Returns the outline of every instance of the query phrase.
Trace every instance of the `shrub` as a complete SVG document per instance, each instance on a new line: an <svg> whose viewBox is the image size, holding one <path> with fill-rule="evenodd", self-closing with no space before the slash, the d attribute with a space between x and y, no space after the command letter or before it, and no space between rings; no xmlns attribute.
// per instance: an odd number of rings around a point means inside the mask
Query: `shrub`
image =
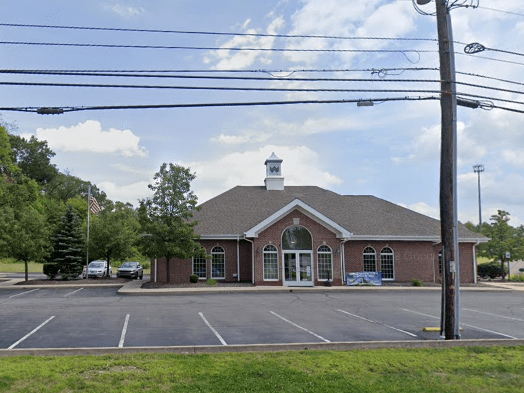
<svg viewBox="0 0 524 393"><path fill-rule="evenodd" d="M190 282L193 283L197 283L199 279L198 275L194 274L191 274L190 277Z"/></svg>
<svg viewBox="0 0 524 393"><path fill-rule="evenodd" d="M43 268L43 274L45 274L49 279L53 279L58 275L59 271L60 268L58 264L52 263L44 263Z"/></svg>
<svg viewBox="0 0 524 393"><path fill-rule="evenodd" d="M142 265L143 269L150 269L151 265L150 262L146 262L142 263Z"/></svg>
<svg viewBox="0 0 524 393"><path fill-rule="evenodd" d="M477 271L477 273L480 277L485 278L489 278L493 279L502 275L503 270L499 261L491 261L491 262L480 264L478 264ZM507 274L507 266L504 266L504 270Z"/></svg>
<svg viewBox="0 0 524 393"><path fill-rule="evenodd" d="M518 274L515 274L508 277L509 280L512 281L520 282L524 282L524 274L520 274L522 273Z"/></svg>
<svg viewBox="0 0 524 393"><path fill-rule="evenodd" d="M423 286L423 284L421 280L415 278L411 281L413 286L417 286L419 287Z"/></svg>
<svg viewBox="0 0 524 393"><path fill-rule="evenodd" d="M217 284L217 280L215 279L208 279L206 283L208 285L215 285Z"/></svg>

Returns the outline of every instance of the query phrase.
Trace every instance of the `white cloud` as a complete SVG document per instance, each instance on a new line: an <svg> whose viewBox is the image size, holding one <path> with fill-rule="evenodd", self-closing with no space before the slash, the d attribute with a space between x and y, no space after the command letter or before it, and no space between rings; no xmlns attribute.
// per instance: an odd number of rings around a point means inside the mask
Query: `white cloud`
<svg viewBox="0 0 524 393"><path fill-rule="evenodd" d="M400 203L398 205L409 209L419 213L436 219L440 219L440 213L439 208L432 206L431 206L424 202L419 202L412 204L408 205Z"/></svg>
<svg viewBox="0 0 524 393"><path fill-rule="evenodd" d="M114 201L128 202L136 206L138 205L137 201L144 198L149 197L153 194L151 192L148 188L148 184L152 182L143 181L121 186L109 181L104 181L96 184L97 186L107 194L108 198Z"/></svg>
<svg viewBox="0 0 524 393"><path fill-rule="evenodd" d="M253 50L246 51L226 50L216 50L208 54L204 60L205 63L210 63L214 60L219 62L211 68L220 70L239 69L244 69L254 64L257 60L266 65L271 63L270 55L267 51ZM267 36L263 37L249 36L236 36L230 40L221 45L221 48L272 48L276 39L275 37ZM280 15L270 22L266 30L266 34L272 35L277 33L279 29L283 27L285 21ZM244 33L251 34L256 34L260 32L256 29L248 29L249 19L242 26Z"/></svg>
<svg viewBox="0 0 524 393"><path fill-rule="evenodd" d="M139 144L140 138L134 134L129 130L120 130L113 128L106 130L102 130L102 124L97 121L89 120L75 126L43 129L44 128L37 128L36 133L38 139L47 141L51 149L59 151L72 152L87 152L107 154L117 154L126 157L146 157L148 154L147 150Z"/></svg>
<svg viewBox="0 0 524 393"><path fill-rule="evenodd" d="M145 9L142 7L137 7L130 5L117 3L115 4L107 4L105 7L118 15L123 18L128 18L135 17L139 16L145 12Z"/></svg>
<svg viewBox="0 0 524 393"><path fill-rule="evenodd" d="M430 160L440 160L441 140L441 125L434 125L430 127L423 127L419 133L415 137L405 156L392 157L393 163L418 162ZM470 162L476 161L484 157L487 152L487 147L476 137L477 130L470 125L466 125L462 122L457 122L458 152L458 164L463 165Z"/></svg>
<svg viewBox="0 0 524 393"><path fill-rule="evenodd" d="M519 167L524 168L524 149L519 149L521 150L505 150L501 152L501 154L505 162L512 165Z"/></svg>
<svg viewBox="0 0 524 393"><path fill-rule="evenodd" d="M189 166L197 175L193 188L199 199L199 202L203 202L225 191L238 185L249 186L264 184L265 174L264 162L273 152L283 160L282 171L285 181L285 185L314 185L325 188L342 183L340 178L324 170L319 156L316 152L305 146L280 146L268 145L256 150L241 152L236 152L208 161L192 162L183 166Z"/></svg>
<svg viewBox="0 0 524 393"><path fill-rule="evenodd" d="M212 137L211 142L215 143L219 143L225 145L240 145L248 143L258 143L263 142L270 138L271 134L259 133L248 133L241 135L229 135L221 134L217 137Z"/></svg>
<svg viewBox="0 0 524 393"><path fill-rule="evenodd" d="M414 29L416 14L413 10L410 3L393 3L339 0L305 0L303 7L291 16L292 28L289 34L296 35L323 35L357 37L378 37L382 36L391 37L403 36ZM298 38L289 41L287 48L326 50L324 49L367 49L371 47L378 49L390 43L384 41L352 40L335 40L331 41L312 38ZM325 54L306 52L293 52L284 54L290 61L311 64L325 57ZM346 67L359 54L349 52L337 54Z"/></svg>

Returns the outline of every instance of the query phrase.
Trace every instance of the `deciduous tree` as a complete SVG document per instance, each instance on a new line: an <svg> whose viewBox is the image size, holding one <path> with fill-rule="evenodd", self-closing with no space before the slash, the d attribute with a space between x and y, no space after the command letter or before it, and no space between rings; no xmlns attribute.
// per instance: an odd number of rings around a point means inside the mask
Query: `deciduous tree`
<svg viewBox="0 0 524 393"><path fill-rule="evenodd" d="M523 230L515 229L509 225L510 215L508 212L499 209L497 215L492 215L490 219L491 225L483 225L483 229L482 234L491 239L490 241L479 246L479 255L494 259L500 261L502 269L504 279L505 275L504 265L505 261L509 262L514 260L518 260L524 258L524 251ZM509 260L505 255L509 252L510 256Z"/></svg>
<svg viewBox="0 0 524 393"><path fill-rule="evenodd" d="M134 209L130 206L117 201L112 208L112 204L104 209L97 216L92 216L90 226L89 255L96 259L104 259L108 261L108 265L107 270L112 260L122 260L130 257L136 254L135 245L138 241L139 237L139 224Z"/></svg>
<svg viewBox="0 0 524 393"><path fill-rule="evenodd" d="M154 177L154 182L147 187L155 193L151 198L140 200L139 212L139 219L143 233L147 235L144 239L144 246L146 253L160 257L165 256L167 260L167 279L170 280L170 259L174 257L185 259L198 256L206 257L206 253L198 241L199 237L194 233L194 227L198 222L189 220L193 217L193 212L197 207L197 197L190 188L191 182L196 177L189 169L176 164L163 163Z"/></svg>
<svg viewBox="0 0 524 393"><path fill-rule="evenodd" d="M56 166L51 163L51 159L56 154L47 146L47 141L40 141L33 136L29 140L17 135L9 135L11 147L11 156L12 162L18 166L24 175L34 180L41 185L49 183L58 173Z"/></svg>

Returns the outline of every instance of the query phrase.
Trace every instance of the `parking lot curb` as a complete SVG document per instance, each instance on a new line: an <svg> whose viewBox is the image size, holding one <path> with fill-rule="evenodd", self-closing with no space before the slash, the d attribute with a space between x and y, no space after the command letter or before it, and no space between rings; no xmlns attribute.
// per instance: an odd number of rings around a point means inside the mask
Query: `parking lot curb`
<svg viewBox="0 0 524 393"><path fill-rule="evenodd" d="M131 280L126 283L115 283L85 284L80 281L68 284L46 285L15 285L26 280L22 279L9 279L0 283L0 289L45 289L74 288L85 287L89 288L104 287L121 287L118 291L119 295L142 296L197 295L200 294L223 294L244 293L248 294L257 293L292 293L344 292L377 291L440 291L443 289L439 286L345 286L326 287L322 286L310 287L277 287L273 286L225 287L215 287L211 286L190 288L150 288L146 289L141 286L148 281L140 280ZM524 291L524 286L520 286L508 284L490 284L479 286L464 286L460 287L460 291L489 291L493 292Z"/></svg>
<svg viewBox="0 0 524 393"><path fill-rule="evenodd" d="M267 352L302 351L310 350L321 351L337 351L366 350L390 348L405 349L431 349L461 347L520 346L524 346L524 339L475 339L471 340L432 340L410 341L383 341L349 342L313 343L268 344L197 346L138 347L62 348L0 349L0 357L25 356L93 356L143 353L192 355L197 354L228 353Z"/></svg>
<svg viewBox="0 0 524 393"><path fill-rule="evenodd" d="M190 295L205 294L224 294L243 293L248 294L259 293L293 293L346 292L344 293L375 291L381 292L388 291L442 291L441 287L388 286L355 286L325 287L321 286L315 287L265 287L261 286L255 287L222 287L174 288L153 288L147 289L141 288L142 283L136 281L132 281L124 286L117 292L122 295L139 296L143 295L148 296ZM461 287L459 291L506 292L512 288L485 286L479 287Z"/></svg>
<svg viewBox="0 0 524 393"><path fill-rule="evenodd" d="M17 285L18 283L26 281L24 279L9 279L0 283L0 289L51 289L68 288L91 287L120 287L127 284L127 283L94 284L82 285L82 282L68 284L46 285Z"/></svg>

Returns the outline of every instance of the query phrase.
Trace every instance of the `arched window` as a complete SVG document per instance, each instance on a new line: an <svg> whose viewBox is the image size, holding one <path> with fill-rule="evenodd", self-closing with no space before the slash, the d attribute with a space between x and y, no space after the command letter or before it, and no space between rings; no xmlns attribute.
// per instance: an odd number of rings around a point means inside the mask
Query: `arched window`
<svg viewBox="0 0 524 393"><path fill-rule="evenodd" d="M193 260L193 274L196 274L199 278L200 279L205 279L207 275L206 270L207 260L201 257L194 257Z"/></svg>
<svg viewBox="0 0 524 393"><path fill-rule="evenodd" d="M273 245L266 245L263 250L263 280L278 280L279 276L278 261L278 252L277 248Z"/></svg>
<svg viewBox="0 0 524 393"><path fill-rule="evenodd" d="M366 247L363 252L363 258L364 272L376 272L376 254L375 250L371 247Z"/></svg>
<svg viewBox="0 0 524 393"><path fill-rule="evenodd" d="M211 255L212 255L211 270L211 278L217 279L221 279L225 278L225 252L223 248L219 246L215 246L212 250Z"/></svg>
<svg viewBox="0 0 524 393"><path fill-rule="evenodd" d="M384 247L381 251L381 265L382 279L387 280L394 280L394 254L392 249L388 247Z"/></svg>
<svg viewBox="0 0 524 393"><path fill-rule="evenodd" d="M317 262L318 276L318 280L326 280L333 279L332 256L332 251L330 247L326 245L323 245L318 248L317 252L318 264Z"/></svg>
<svg viewBox="0 0 524 393"><path fill-rule="evenodd" d="M312 239L311 235L307 229L303 227L299 226L292 226L285 230L282 236L282 250L312 250Z"/></svg>

